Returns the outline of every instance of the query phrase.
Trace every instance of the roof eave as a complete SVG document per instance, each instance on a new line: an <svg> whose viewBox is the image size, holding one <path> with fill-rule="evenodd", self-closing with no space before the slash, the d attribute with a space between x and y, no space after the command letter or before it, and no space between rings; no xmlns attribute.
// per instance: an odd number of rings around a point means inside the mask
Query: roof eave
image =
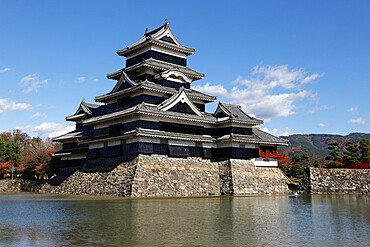
<svg viewBox="0 0 370 247"><path fill-rule="evenodd" d="M125 56L125 58L128 54L137 50L144 46L148 45L153 44L160 46L177 51L185 53L187 56L195 53L195 50L196 49L183 46L179 46L165 43L165 42L155 39L154 39L149 36L148 36L145 41L142 42L138 44L129 46L123 49L117 50L117 54L120 56Z"/></svg>
<svg viewBox="0 0 370 247"><path fill-rule="evenodd" d="M73 115L65 117L66 121L76 121L80 120L85 117L86 117L86 115L84 112L83 114Z"/></svg>

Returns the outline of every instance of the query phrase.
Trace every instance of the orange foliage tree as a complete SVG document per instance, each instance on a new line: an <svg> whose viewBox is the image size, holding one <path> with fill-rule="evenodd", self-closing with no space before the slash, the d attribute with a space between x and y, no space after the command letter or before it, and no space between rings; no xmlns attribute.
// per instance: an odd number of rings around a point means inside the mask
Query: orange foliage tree
<svg viewBox="0 0 370 247"><path fill-rule="evenodd" d="M20 167L27 176L32 176L38 179L44 178L48 178L55 170L55 165L52 161L52 154L58 150L57 146L54 144L50 138L43 140L38 137L34 137L30 143L24 151L21 161L21 165Z"/></svg>

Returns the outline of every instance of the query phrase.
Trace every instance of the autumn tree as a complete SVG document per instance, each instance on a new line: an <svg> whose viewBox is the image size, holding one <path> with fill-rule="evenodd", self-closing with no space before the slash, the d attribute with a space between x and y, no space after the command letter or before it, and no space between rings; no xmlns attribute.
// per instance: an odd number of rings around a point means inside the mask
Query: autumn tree
<svg viewBox="0 0 370 247"><path fill-rule="evenodd" d="M340 154L342 151L339 147L338 148L339 144L338 142L332 142L328 143L329 147L328 148L330 151L330 156L329 156L324 159L328 160L332 160L331 161L329 164L330 167L340 167L343 165L340 161L342 160L342 158Z"/></svg>
<svg viewBox="0 0 370 247"><path fill-rule="evenodd" d="M21 149L21 151L25 151L23 150L30 144L31 140L30 136L27 133L23 132L19 129L12 129L14 130L6 131L0 133L0 138L1 138L5 141L3 142L8 142L12 140L17 143L18 143Z"/></svg>
<svg viewBox="0 0 370 247"><path fill-rule="evenodd" d="M52 164L52 158L51 154L57 151L57 147L55 146L50 138L43 140L38 137L34 137L31 141L30 145L26 149L22 159L22 169L28 177L37 177L38 179L50 176L54 171L55 173L55 168Z"/></svg>

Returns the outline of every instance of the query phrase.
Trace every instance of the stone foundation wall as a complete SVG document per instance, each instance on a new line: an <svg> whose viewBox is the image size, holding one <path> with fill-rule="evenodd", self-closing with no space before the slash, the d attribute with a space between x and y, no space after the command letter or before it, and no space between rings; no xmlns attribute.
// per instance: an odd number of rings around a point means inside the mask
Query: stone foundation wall
<svg viewBox="0 0 370 247"><path fill-rule="evenodd" d="M257 167L250 161L248 160L231 159L230 161L232 174L233 188L233 195L243 195L263 193L285 193L289 192L288 183L290 182L279 168Z"/></svg>
<svg viewBox="0 0 370 247"><path fill-rule="evenodd" d="M3 179L5 180L0 180L0 192L17 192L21 191L21 180L7 180Z"/></svg>
<svg viewBox="0 0 370 247"><path fill-rule="evenodd" d="M5 185L3 190L0 182L0 191L30 191L55 193L101 195L142 197L169 196L242 195L264 193L284 193L289 191L286 178L279 168L256 168L251 161L234 159L214 162L200 158L174 158L158 155L140 155L130 161L126 161L121 158L115 158L96 160L89 162L82 168L67 168L59 170L57 175L47 181L24 181L18 186Z"/></svg>
<svg viewBox="0 0 370 247"><path fill-rule="evenodd" d="M57 180L62 178L56 176L35 191L42 192L68 194L78 194L99 195L122 196L131 196L131 188L135 174L137 163L136 159L131 162L125 162L112 169L107 169L107 167L100 167L95 166L91 169L85 168L76 171L71 175L61 180L60 183L53 183L53 179Z"/></svg>
<svg viewBox="0 0 370 247"><path fill-rule="evenodd" d="M136 172L132 187L132 192L131 196L136 197L159 196L195 196L220 195L220 184L218 163L198 158L189 158L185 159L179 158L171 158L164 156L152 156L140 155L137 159L137 165Z"/></svg>
<svg viewBox="0 0 370 247"><path fill-rule="evenodd" d="M316 194L337 193L343 194L350 193L359 193L366 194L370 192L370 169L333 169L313 168L309 168L305 170L303 179L300 182L298 189L300 192Z"/></svg>

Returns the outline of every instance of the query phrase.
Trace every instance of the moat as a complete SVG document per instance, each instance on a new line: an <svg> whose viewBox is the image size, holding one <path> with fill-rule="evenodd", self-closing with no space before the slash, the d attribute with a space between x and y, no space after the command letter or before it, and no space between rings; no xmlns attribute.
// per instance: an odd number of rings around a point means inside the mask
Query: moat
<svg viewBox="0 0 370 247"><path fill-rule="evenodd" d="M243 197L176 198L135 199L95 196L80 196L30 193L0 193L0 246L74 246L78 245L91 246L290 246L367 246L370 242L368 230L370 226L370 197L366 195L271 195Z"/></svg>

